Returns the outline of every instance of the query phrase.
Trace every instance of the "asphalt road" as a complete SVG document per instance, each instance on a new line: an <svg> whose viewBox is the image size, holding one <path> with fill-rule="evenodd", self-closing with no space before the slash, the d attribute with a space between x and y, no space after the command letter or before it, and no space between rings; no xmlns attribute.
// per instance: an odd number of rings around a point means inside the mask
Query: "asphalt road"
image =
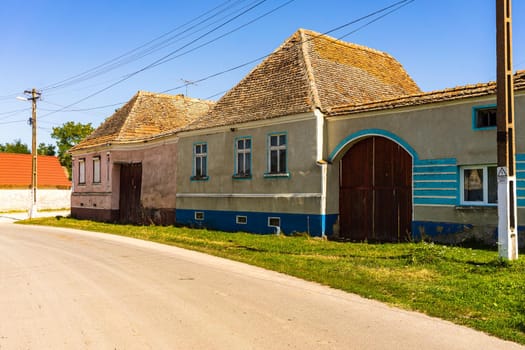
<svg viewBox="0 0 525 350"><path fill-rule="evenodd" d="M163 245L109 235L54 228L26 226L0 222L0 349L277 349L501 349L524 349L520 345L503 341L476 331L416 313L407 312L322 286L243 264Z"/></svg>

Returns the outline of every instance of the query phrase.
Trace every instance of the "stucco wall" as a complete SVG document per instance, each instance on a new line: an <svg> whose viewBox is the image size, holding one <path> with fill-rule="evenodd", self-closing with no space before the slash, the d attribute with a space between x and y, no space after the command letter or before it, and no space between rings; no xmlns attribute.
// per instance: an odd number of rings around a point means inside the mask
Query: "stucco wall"
<svg viewBox="0 0 525 350"><path fill-rule="evenodd" d="M66 209L70 208L71 200L71 190L65 189L37 189L37 204L38 210L49 209ZM0 211L23 210L28 210L32 200L32 193L30 189L0 189Z"/></svg>
<svg viewBox="0 0 525 350"><path fill-rule="evenodd" d="M339 200L339 161L352 144L378 131L406 147L413 156L414 165L427 164L435 160L456 168L457 176L455 200L440 204L424 204L422 200L414 199L413 218L416 224L414 229L425 233L425 222L432 223L438 231L446 230L446 226L441 224L457 223L454 229L472 232L486 237L493 236L497 225L497 212L495 206L462 206L459 199L459 170L462 165L496 165L496 129L481 130L473 128L473 107L492 105L496 103L495 96L437 103L416 107L400 108L393 110L370 112L330 118L326 121L326 152L333 162L329 167L328 198L328 213L337 213ZM515 109L516 137L516 153L525 155L525 133L522 129L525 125L525 94L521 92L516 95ZM523 226L525 219L525 209L521 206L518 211L518 223ZM525 174L519 173L518 178L518 190Z"/></svg>
<svg viewBox="0 0 525 350"><path fill-rule="evenodd" d="M265 125L239 126L232 130L222 130L212 133L192 135L182 135L179 140L179 154L177 170L178 208L241 211L265 211L291 213L319 213L320 193L321 189L320 168L316 164L316 150L317 144L315 115L309 114L301 120L273 120ZM283 132L287 133L287 163L288 177L264 177L268 170L268 134ZM233 179L235 168L235 140L240 137L251 137L252 175L250 179ZM208 179L204 181L191 181L193 173L193 144L207 142L207 153Z"/></svg>

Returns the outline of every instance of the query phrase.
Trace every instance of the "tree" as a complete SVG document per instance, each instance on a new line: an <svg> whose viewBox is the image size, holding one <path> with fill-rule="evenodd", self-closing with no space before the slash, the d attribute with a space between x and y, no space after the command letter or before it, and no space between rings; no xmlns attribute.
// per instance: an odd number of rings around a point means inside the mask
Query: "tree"
<svg viewBox="0 0 525 350"><path fill-rule="evenodd" d="M49 144L41 143L38 146L37 152L40 156L41 155L55 156L56 152L56 148L53 144Z"/></svg>
<svg viewBox="0 0 525 350"><path fill-rule="evenodd" d="M29 154L31 153L29 148L27 144L22 143L21 139L16 139L11 143L7 143L4 145L0 144L0 152L15 153Z"/></svg>
<svg viewBox="0 0 525 350"><path fill-rule="evenodd" d="M58 147L58 157L61 164L63 166L68 170L69 178L71 178L71 167L72 163L71 156L68 152L69 149L77 144L94 131L91 123L85 124L69 121L58 127L53 127L51 137L57 140L56 143Z"/></svg>

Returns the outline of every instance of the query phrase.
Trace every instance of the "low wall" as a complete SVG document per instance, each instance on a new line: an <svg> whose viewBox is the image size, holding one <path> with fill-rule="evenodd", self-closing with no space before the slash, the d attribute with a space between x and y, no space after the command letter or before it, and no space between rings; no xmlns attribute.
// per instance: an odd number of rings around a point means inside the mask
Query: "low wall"
<svg viewBox="0 0 525 350"><path fill-rule="evenodd" d="M58 209L69 209L71 204L71 190L67 189L37 189L37 210ZM31 204L32 198L32 193L30 189L0 189L0 211L9 211L28 210Z"/></svg>

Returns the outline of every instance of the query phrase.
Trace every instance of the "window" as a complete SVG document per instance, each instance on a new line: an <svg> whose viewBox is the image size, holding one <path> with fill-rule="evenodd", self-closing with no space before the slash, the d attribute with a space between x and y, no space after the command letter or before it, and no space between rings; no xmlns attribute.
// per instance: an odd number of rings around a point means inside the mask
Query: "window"
<svg viewBox="0 0 525 350"><path fill-rule="evenodd" d="M236 224L247 224L247 216L245 216L237 215L236 218Z"/></svg>
<svg viewBox="0 0 525 350"><path fill-rule="evenodd" d="M195 212L194 215L195 220L201 221L204 220L204 212Z"/></svg>
<svg viewBox="0 0 525 350"><path fill-rule="evenodd" d="M93 183L100 183L101 181L101 166L100 157L94 157L93 160Z"/></svg>
<svg viewBox="0 0 525 350"><path fill-rule="evenodd" d="M497 204L497 166L469 166L461 168L461 187L462 185L461 196L462 204L487 205Z"/></svg>
<svg viewBox="0 0 525 350"><path fill-rule="evenodd" d="M271 227L280 227L280 217L269 217L268 220L268 226Z"/></svg>
<svg viewBox="0 0 525 350"><path fill-rule="evenodd" d="M269 151L268 158L268 174L286 174L287 170L287 134L274 134L269 136L268 144L269 142L268 151Z"/></svg>
<svg viewBox="0 0 525 350"><path fill-rule="evenodd" d="M497 109L495 105L491 105L489 106L473 107L473 129L480 129L495 128L497 125Z"/></svg>
<svg viewBox="0 0 525 350"><path fill-rule="evenodd" d="M245 178L251 176L251 138L240 138L236 140L236 166L235 173L234 177L241 177Z"/></svg>
<svg viewBox="0 0 525 350"><path fill-rule="evenodd" d="M193 174L192 180L208 180L207 171L207 143L199 143L194 145L194 165Z"/></svg>
<svg viewBox="0 0 525 350"><path fill-rule="evenodd" d="M85 160L83 157L81 160L80 158L78 162L79 166L79 172L78 183L81 184L85 184Z"/></svg>

